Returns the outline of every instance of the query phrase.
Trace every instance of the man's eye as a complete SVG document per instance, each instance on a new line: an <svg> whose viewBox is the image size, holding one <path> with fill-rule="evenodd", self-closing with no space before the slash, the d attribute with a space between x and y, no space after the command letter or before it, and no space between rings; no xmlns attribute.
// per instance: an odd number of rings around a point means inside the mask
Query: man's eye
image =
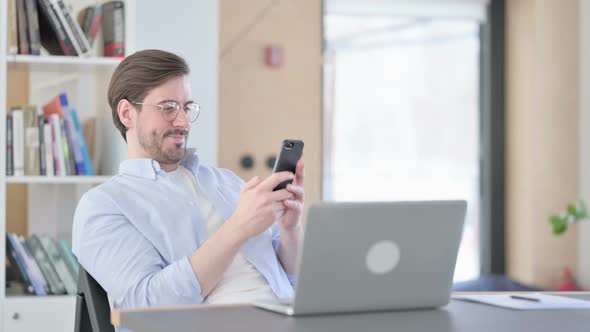
<svg viewBox="0 0 590 332"><path fill-rule="evenodd" d="M177 108L175 104L163 104L162 107L163 111L167 113L175 112Z"/></svg>

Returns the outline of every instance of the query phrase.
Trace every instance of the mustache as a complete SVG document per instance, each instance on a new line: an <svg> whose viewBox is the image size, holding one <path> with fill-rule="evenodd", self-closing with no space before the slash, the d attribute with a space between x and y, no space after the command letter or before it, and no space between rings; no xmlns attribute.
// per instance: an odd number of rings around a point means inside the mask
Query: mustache
<svg viewBox="0 0 590 332"><path fill-rule="evenodd" d="M173 135L182 135L186 137L187 136L189 131L185 129L174 129L176 130L171 130L165 133L164 136L165 137Z"/></svg>

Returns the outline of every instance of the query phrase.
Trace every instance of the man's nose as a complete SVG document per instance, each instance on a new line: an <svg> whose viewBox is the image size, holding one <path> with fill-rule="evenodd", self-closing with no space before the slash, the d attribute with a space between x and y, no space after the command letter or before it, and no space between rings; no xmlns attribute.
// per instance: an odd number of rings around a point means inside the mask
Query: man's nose
<svg viewBox="0 0 590 332"><path fill-rule="evenodd" d="M178 113L176 117L173 122L174 126L182 127L186 127L190 126L189 116L188 115L185 111L181 109Z"/></svg>

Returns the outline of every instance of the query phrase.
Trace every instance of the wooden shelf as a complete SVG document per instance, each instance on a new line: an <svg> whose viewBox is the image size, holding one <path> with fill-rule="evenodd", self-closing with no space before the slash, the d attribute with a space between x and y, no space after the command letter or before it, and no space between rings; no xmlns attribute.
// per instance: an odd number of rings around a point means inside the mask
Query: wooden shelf
<svg viewBox="0 0 590 332"><path fill-rule="evenodd" d="M52 177L42 176L6 176L6 183L36 184L99 184L105 182L111 178L111 176L56 176Z"/></svg>

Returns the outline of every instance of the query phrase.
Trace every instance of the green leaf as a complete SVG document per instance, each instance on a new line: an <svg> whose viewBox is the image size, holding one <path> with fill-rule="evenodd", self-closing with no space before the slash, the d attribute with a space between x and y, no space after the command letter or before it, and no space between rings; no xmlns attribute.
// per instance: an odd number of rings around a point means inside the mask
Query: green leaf
<svg viewBox="0 0 590 332"><path fill-rule="evenodd" d="M567 228L567 217L561 217L556 215L552 215L549 220L553 227L553 233L557 235L562 234Z"/></svg>
<svg viewBox="0 0 590 332"><path fill-rule="evenodd" d="M575 205L571 204L567 206L567 213L568 213L573 216L576 217L578 212Z"/></svg>

